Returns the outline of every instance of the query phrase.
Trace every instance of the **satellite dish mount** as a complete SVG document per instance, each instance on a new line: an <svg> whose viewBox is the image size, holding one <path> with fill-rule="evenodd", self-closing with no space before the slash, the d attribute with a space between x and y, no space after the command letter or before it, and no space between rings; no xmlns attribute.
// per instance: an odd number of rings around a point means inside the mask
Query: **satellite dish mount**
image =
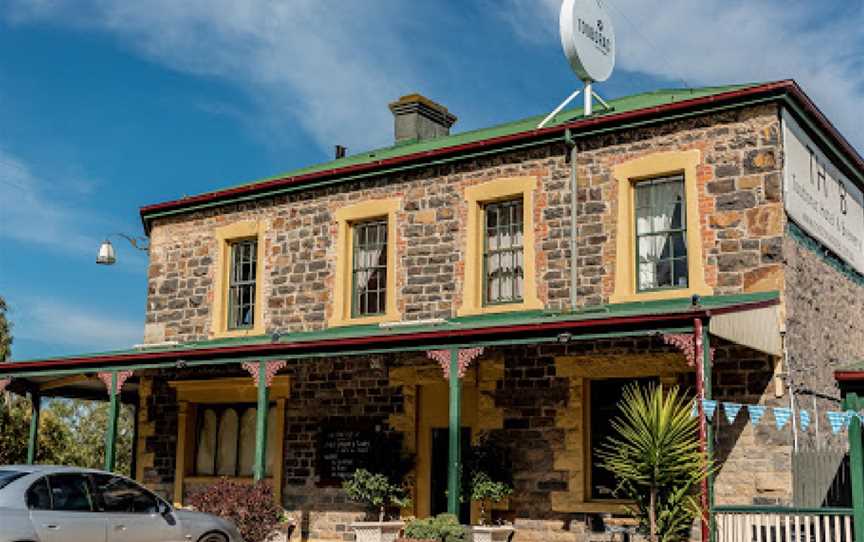
<svg viewBox="0 0 864 542"><path fill-rule="evenodd" d="M615 62L615 36L612 21L606 10L602 0L563 0L559 18L560 34L562 47L572 69L584 84L583 89L576 90L539 124L537 128L542 128L564 108L581 93L583 97L583 114L587 117L593 114L593 104L595 97L606 110L610 109L608 105L593 89L593 83L606 81L613 71Z"/></svg>

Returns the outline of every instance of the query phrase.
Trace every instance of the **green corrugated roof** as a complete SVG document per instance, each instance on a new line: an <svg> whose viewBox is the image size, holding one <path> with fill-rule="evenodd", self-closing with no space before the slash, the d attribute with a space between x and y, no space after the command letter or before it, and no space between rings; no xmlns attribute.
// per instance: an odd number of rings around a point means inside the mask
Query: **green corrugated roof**
<svg viewBox="0 0 864 542"><path fill-rule="evenodd" d="M260 183L340 168L358 165L461 145L508 135L534 130L547 114L543 114L486 128L463 132L444 137L410 143L404 143L351 155L341 159L308 166L263 179L224 188L228 189L254 185ZM620 113L655 107L677 102L709 96L756 86L763 83L749 83L745 84L705 87L693 89L664 89L627 96L608 101L611 110L605 112L599 104L595 110L595 116L599 117L607 114ZM551 127L569 122L582 116L582 107L561 111L546 126Z"/></svg>
<svg viewBox="0 0 864 542"><path fill-rule="evenodd" d="M355 338L393 336L393 335L442 331L479 329L500 326L510 326L556 322L573 322L611 318L648 316L680 313L693 308L690 298L668 300L624 303L602 305L574 312L557 312L535 311L500 313L452 318L440 324L429 324L391 328L383 328L377 325L366 325L335 327L321 330L281 334L278 343L286 344ZM55 358L40 361L57 361L84 357L93 358L134 354L224 348L274 343L272 334L251 337L219 339L185 343L178 346L170 346L120 350ZM735 295L701 297L698 310L714 310L743 304L756 303L778 299L779 292L771 292Z"/></svg>

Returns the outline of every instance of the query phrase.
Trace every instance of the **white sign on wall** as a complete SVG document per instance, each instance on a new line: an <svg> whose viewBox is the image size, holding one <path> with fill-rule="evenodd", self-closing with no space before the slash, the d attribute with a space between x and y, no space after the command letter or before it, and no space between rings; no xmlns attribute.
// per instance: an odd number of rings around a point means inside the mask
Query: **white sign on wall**
<svg viewBox="0 0 864 542"><path fill-rule="evenodd" d="M784 144L784 198L786 211L791 219L800 227L860 273L864 274L864 193L832 163L785 109L782 116Z"/></svg>

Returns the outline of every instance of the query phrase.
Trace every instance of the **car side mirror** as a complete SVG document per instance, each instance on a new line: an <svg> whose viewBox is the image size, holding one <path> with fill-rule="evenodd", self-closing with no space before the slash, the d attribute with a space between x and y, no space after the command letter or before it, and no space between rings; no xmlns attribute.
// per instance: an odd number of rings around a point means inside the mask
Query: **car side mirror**
<svg viewBox="0 0 864 542"><path fill-rule="evenodd" d="M175 522L172 506L159 498L157 506L158 513L172 526Z"/></svg>

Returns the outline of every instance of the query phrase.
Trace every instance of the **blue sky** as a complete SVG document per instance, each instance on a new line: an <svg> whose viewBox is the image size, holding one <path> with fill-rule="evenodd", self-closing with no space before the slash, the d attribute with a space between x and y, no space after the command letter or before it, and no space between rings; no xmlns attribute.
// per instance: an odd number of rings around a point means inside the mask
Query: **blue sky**
<svg viewBox="0 0 864 542"><path fill-rule="evenodd" d="M558 0L299 0L285 1L204 0L129 2L125 0L6 0L0 4L0 293L9 301L15 336L13 358L22 359L125 347L142 340L146 290L146 256L116 242L120 263L109 268L94 265L95 251L107 232L141 233L137 207L268 176L330 158L333 144L347 144L351 153L387 144L393 136L388 101L416 90L447 105L458 117L457 132L549 111L577 85L560 51L557 33ZM864 148L864 44L864 3L858 0L821 2L714 0L607 0L618 34L618 70L599 90L607 98L663 87L796 78L858 149Z"/></svg>

